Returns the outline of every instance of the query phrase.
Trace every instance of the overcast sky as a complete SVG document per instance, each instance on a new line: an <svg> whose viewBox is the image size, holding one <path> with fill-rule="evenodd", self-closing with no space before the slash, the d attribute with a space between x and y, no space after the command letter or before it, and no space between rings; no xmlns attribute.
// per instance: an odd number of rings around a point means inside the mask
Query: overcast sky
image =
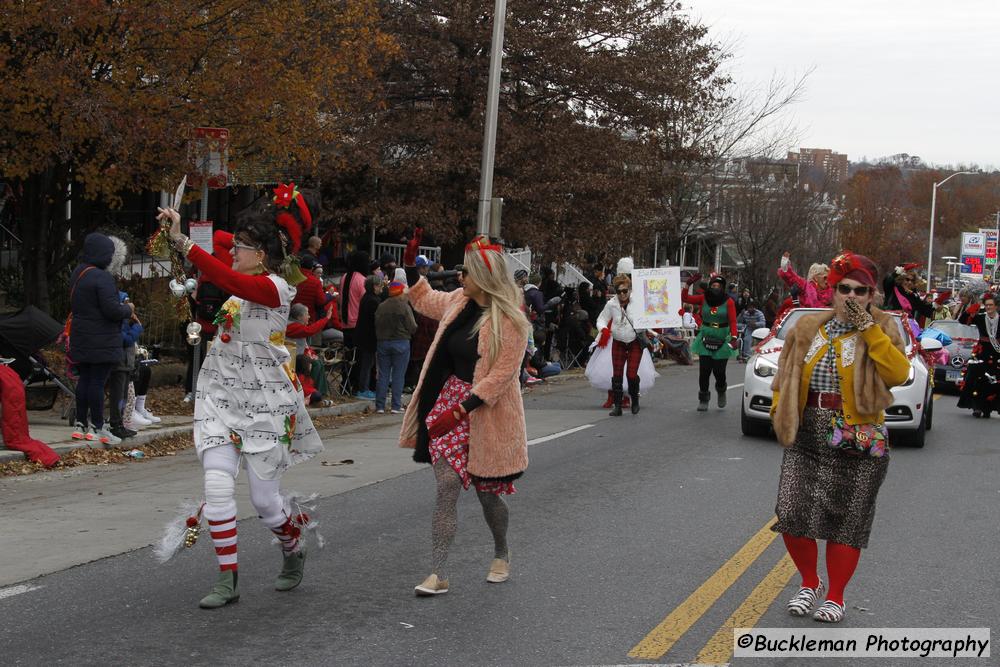
<svg viewBox="0 0 1000 667"><path fill-rule="evenodd" d="M833 149L854 160L906 153L919 156L927 163L942 165L970 164L1000 166L1000 0L837 0L687 0L686 11L709 27L711 37L728 45L734 56L727 66L739 81L765 83L776 73L792 80L814 66L802 101L794 106L790 116L800 131L800 146Z"/></svg>

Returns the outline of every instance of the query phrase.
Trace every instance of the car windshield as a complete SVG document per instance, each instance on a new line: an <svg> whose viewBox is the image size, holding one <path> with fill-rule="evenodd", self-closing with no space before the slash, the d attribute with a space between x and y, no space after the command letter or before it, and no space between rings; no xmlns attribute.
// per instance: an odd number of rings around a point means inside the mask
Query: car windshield
<svg viewBox="0 0 1000 667"><path fill-rule="evenodd" d="M789 312L782 322L780 327L775 333L775 338L782 340L784 340L785 336L789 333L800 318L804 315L811 312L819 312L818 310L812 309L796 309Z"/></svg>
<svg viewBox="0 0 1000 667"><path fill-rule="evenodd" d="M956 321L937 321L927 328L932 329L942 332L953 339L960 338L978 339L978 331L975 326L962 324Z"/></svg>
<svg viewBox="0 0 1000 667"><path fill-rule="evenodd" d="M821 309L813 309L801 308L790 311L782 322L780 327L775 333L775 338L783 340L802 316L811 313L821 312ZM901 316L897 315L893 315L893 319L897 327L899 334L907 347L911 346L911 339L904 329Z"/></svg>

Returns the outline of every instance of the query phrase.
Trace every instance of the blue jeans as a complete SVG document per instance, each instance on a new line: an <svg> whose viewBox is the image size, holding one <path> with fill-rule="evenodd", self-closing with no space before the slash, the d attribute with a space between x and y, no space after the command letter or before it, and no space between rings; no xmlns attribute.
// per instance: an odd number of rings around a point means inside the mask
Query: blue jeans
<svg viewBox="0 0 1000 667"><path fill-rule="evenodd" d="M402 409L402 391L410 354L410 340L387 340L377 342L377 362L378 374L375 403L376 410L381 411L385 410L386 398L390 382L392 387L392 409L397 410Z"/></svg>

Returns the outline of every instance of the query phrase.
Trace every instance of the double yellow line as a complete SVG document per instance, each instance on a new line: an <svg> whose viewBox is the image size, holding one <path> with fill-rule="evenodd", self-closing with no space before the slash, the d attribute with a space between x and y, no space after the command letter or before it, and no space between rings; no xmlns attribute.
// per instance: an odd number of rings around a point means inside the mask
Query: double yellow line
<svg viewBox="0 0 1000 667"><path fill-rule="evenodd" d="M667 653L674 645L743 574L771 544L778 534L770 530L771 519L723 565L628 653L631 658L657 660ZM786 553L735 611L719 628L701 650L695 662L699 664L725 664L731 659L733 640L732 629L736 627L753 627L788 583L797 570Z"/></svg>

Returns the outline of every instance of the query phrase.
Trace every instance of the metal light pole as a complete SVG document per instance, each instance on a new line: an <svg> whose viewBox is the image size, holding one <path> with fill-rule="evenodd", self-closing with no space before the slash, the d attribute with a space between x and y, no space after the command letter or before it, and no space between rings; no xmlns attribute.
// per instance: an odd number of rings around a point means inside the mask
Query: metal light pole
<svg viewBox="0 0 1000 667"><path fill-rule="evenodd" d="M506 8L506 0L495 0L494 20L492 36L486 112L481 171L481 181L478 208L477 230L479 234L488 234L490 230L490 211L492 192L500 80Z"/></svg>
<svg viewBox="0 0 1000 667"><path fill-rule="evenodd" d="M928 250L927 273L927 290L930 291L932 279L932 271L934 232L936 209L936 194L939 187L955 176L966 174L973 174L976 172L964 171L956 172L939 182L933 183L932 198L932 202Z"/></svg>

